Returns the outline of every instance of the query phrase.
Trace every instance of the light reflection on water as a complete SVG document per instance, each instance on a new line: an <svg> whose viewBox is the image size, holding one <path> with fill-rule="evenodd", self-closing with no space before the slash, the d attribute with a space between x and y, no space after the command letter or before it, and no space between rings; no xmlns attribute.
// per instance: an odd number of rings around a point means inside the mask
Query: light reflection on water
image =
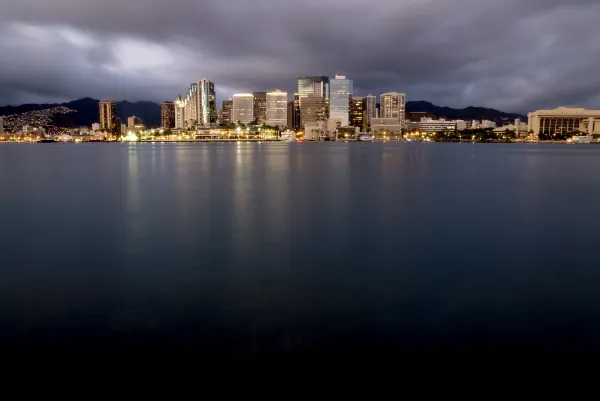
<svg viewBox="0 0 600 401"><path fill-rule="evenodd" d="M28 146L0 145L0 172L3 260L0 270L0 336L35 339L51 333L57 337L91 341L96 337L157 335L163 341L220 344L229 350L268 349L289 346L301 348L310 342L353 338L415 344L425 337L459 342L475 332L500 341L506 338L549 339L570 335L587 344L598 345L593 327L597 324L600 277L595 249L600 218L590 207L600 201L600 146L429 144L318 144L238 144L143 144Z"/></svg>

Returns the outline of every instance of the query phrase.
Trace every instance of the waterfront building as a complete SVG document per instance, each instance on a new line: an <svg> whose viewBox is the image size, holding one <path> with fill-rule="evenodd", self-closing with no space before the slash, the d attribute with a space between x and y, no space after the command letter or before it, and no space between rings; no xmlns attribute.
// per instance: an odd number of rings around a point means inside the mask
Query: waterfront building
<svg viewBox="0 0 600 401"><path fill-rule="evenodd" d="M205 127L210 127L216 123L216 96L214 84L211 80L203 79L198 82L198 86L200 93L200 103L199 107L200 115L201 119L197 119L197 121L201 121L201 124Z"/></svg>
<svg viewBox="0 0 600 401"><path fill-rule="evenodd" d="M298 77L298 94L300 99L306 97L321 97L329 100L329 78L326 76L310 76L308 77Z"/></svg>
<svg viewBox="0 0 600 401"><path fill-rule="evenodd" d="M185 104L180 94L175 101L175 128L178 129L183 129L185 126L185 114L184 112L185 108Z"/></svg>
<svg viewBox="0 0 600 401"><path fill-rule="evenodd" d="M231 100L225 100L222 102L221 113L221 119L220 124L223 125L228 125L232 123L233 121L232 116L233 118L233 101Z"/></svg>
<svg viewBox="0 0 600 401"><path fill-rule="evenodd" d="M98 123L93 123L92 126L92 131L95 132L100 130L100 124Z"/></svg>
<svg viewBox="0 0 600 401"><path fill-rule="evenodd" d="M122 129L122 125L123 125L122 121L120 118L116 117L115 119L114 126L113 134L120 134Z"/></svg>
<svg viewBox="0 0 600 401"><path fill-rule="evenodd" d="M171 129L175 128L175 104L172 102L165 102L161 104L161 127L167 129Z"/></svg>
<svg viewBox="0 0 600 401"><path fill-rule="evenodd" d="M405 117L405 94L396 92L388 92L380 95L380 109L379 118L397 118L403 125Z"/></svg>
<svg viewBox="0 0 600 401"><path fill-rule="evenodd" d="M253 113L254 119L257 123L262 124L266 123L267 119L267 92L253 92Z"/></svg>
<svg viewBox="0 0 600 401"><path fill-rule="evenodd" d="M344 76L339 75L335 75L334 79L330 79L329 90L329 114L330 118L338 118L342 120L342 126L349 126L350 104L350 99L353 93L353 81L348 79Z"/></svg>
<svg viewBox="0 0 600 401"><path fill-rule="evenodd" d="M528 131L532 131L535 136L542 134L548 136L579 131L588 135L600 134L600 110L588 110L584 108L571 108L561 107L553 110L539 110L528 114Z"/></svg>
<svg viewBox="0 0 600 401"><path fill-rule="evenodd" d="M371 129L370 133L374 135L375 139L382 140L398 139L403 133L404 124L400 122L398 118L374 118L371 122Z"/></svg>
<svg viewBox="0 0 600 401"><path fill-rule="evenodd" d="M418 124L418 131L422 132L431 133L441 132L448 131L456 131L457 122L453 120L435 119L424 117Z"/></svg>
<svg viewBox="0 0 600 401"><path fill-rule="evenodd" d="M114 134L120 132L120 125L117 126L116 115L116 103L112 101L101 101L99 104L100 126L101 129L108 131ZM118 131L116 130L118 126Z"/></svg>
<svg viewBox="0 0 600 401"><path fill-rule="evenodd" d="M298 86L297 103L299 112L300 126L302 130L306 123L321 121L326 121L329 115L329 78L325 76L310 76L308 77L298 77Z"/></svg>
<svg viewBox="0 0 600 401"><path fill-rule="evenodd" d="M300 114L300 97L298 93L294 93L294 109L293 122L294 126L293 126L296 130L300 128L301 121Z"/></svg>
<svg viewBox="0 0 600 401"><path fill-rule="evenodd" d="M350 109L349 126L357 127L361 130L363 130L364 109L363 108L364 98L357 96L352 96L350 100Z"/></svg>
<svg viewBox="0 0 600 401"><path fill-rule="evenodd" d="M279 90L275 90L277 91L266 93L266 123L271 126L277 126L283 129L287 124L287 93Z"/></svg>
<svg viewBox="0 0 600 401"><path fill-rule="evenodd" d="M142 123L141 119L135 116L130 116L129 118L128 116L128 121L127 125L129 129L132 129L134 126Z"/></svg>
<svg viewBox="0 0 600 401"><path fill-rule="evenodd" d="M326 121L328 118L327 108L328 104L327 99L323 97L300 97L300 117L301 121L300 124L303 128L307 123L311 123L321 121Z"/></svg>
<svg viewBox="0 0 600 401"><path fill-rule="evenodd" d="M377 101L376 96L369 94L363 98L363 131L370 132L371 127L373 119L377 118Z"/></svg>
<svg viewBox="0 0 600 401"><path fill-rule="evenodd" d="M122 134L126 134L128 129L128 126L127 125L122 123L120 126L120 133Z"/></svg>
<svg viewBox="0 0 600 401"><path fill-rule="evenodd" d="M234 94L233 97L233 122L236 123L240 122L246 124L252 123L254 119L254 98L253 94Z"/></svg>
<svg viewBox="0 0 600 401"><path fill-rule="evenodd" d="M463 120L455 120L456 128L456 129L460 131L468 129L467 128L467 122Z"/></svg>
<svg viewBox="0 0 600 401"><path fill-rule="evenodd" d="M289 101L287 104L287 125L288 129L295 129L294 118L295 113L294 112L294 101Z"/></svg>
<svg viewBox="0 0 600 401"><path fill-rule="evenodd" d="M216 96L213 82L207 79L203 79L196 82L192 83L184 99L181 100L183 108L183 128L193 128L196 126L210 127L216 123Z"/></svg>
<svg viewBox="0 0 600 401"><path fill-rule="evenodd" d="M4 134L4 122L3 117L0 116L0 135Z"/></svg>

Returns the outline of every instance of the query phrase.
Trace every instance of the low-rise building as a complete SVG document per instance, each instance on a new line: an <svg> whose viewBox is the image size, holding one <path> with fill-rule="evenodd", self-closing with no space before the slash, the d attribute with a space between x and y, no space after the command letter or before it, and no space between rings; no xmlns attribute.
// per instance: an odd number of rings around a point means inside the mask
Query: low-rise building
<svg viewBox="0 0 600 401"><path fill-rule="evenodd" d="M419 131L428 133L432 133L448 131L455 131L456 129L457 122L453 120L449 121L442 119L436 120L429 118L422 118L419 124Z"/></svg>
<svg viewBox="0 0 600 401"><path fill-rule="evenodd" d="M374 135L375 139L381 140L388 139L397 139L403 134L404 124L397 118L374 118L371 122L371 134Z"/></svg>
<svg viewBox="0 0 600 401"><path fill-rule="evenodd" d="M589 110L582 108L569 108L561 107L553 110L539 110L528 114L528 131L533 131L534 135L538 136L541 134L548 136L578 131L591 135L596 134L600 134L600 110Z"/></svg>

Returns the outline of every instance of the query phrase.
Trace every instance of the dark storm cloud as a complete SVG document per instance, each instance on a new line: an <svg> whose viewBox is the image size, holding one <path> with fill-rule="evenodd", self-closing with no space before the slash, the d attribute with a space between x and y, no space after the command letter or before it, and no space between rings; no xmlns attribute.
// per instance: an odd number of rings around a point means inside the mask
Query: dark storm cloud
<svg viewBox="0 0 600 401"><path fill-rule="evenodd" d="M377 2L357 0L223 0L219 1L109 0L23 0L4 5L0 17L0 29L3 40L0 44L0 103L69 99L85 96L134 100L145 99L160 101L184 92L192 81L206 77L216 82L219 98L225 98L238 91L269 90L278 87L293 93L296 75L344 74L355 81L355 93L364 94L392 90L405 91L409 99L423 99L452 106L482 105L521 112L536 108L569 105L600 107L600 76L596 72L600 57L600 28L596 23L600 5L597 1L519 0L381 0Z"/></svg>

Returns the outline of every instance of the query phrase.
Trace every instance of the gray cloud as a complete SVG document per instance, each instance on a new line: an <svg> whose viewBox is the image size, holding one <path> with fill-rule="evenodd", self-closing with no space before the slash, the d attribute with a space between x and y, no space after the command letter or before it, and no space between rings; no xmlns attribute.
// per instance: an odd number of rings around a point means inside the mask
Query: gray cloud
<svg viewBox="0 0 600 401"><path fill-rule="evenodd" d="M192 81L205 77L215 81L219 98L229 97L235 92L280 88L294 92L296 75L330 75L341 73L354 80L356 93L363 94L395 90L406 92L409 99L457 107L480 105L521 112L539 108L572 105L599 107L600 77L596 72L600 57L600 27L596 23L600 5L596 0L502 0L381 0L377 2L358 0L232 0L210 1L186 0L129 0L22 0L3 5L0 19L0 104L68 100L84 96L134 100L166 100L184 92Z"/></svg>

